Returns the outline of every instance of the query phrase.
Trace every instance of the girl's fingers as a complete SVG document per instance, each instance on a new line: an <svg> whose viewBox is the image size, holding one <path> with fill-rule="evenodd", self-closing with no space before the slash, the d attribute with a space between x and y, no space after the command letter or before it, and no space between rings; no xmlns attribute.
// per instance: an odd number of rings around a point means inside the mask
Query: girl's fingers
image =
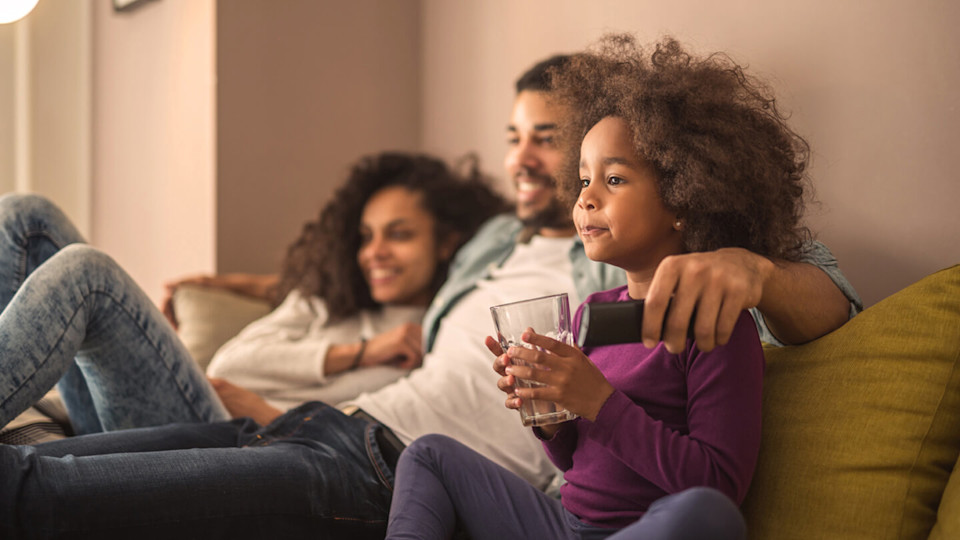
<svg viewBox="0 0 960 540"><path fill-rule="evenodd" d="M485 339L484 343L490 352L496 356L504 355L504 352L498 341L494 338L488 335Z"/></svg>
<svg viewBox="0 0 960 540"><path fill-rule="evenodd" d="M521 400L541 400L554 402L558 402L560 398L559 393L552 387L546 386L548 387L524 388L516 388L515 395Z"/></svg>
<svg viewBox="0 0 960 540"><path fill-rule="evenodd" d="M522 363L534 364L549 369L557 369L564 361L564 357L556 353L550 353L524 347L510 347L507 352L507 356L513 364Z"/></svg>
<svg viewBox="0 0 960 540"><path fill-rule="evenodd" d="M535 367L527 366L511 365L506 369L506 373L516 378L539 383L551 386L555 385L556 381L556 373L545 369Z"/></svg>
<svg viewBox="0 0 960 540"><path fill-rule="evenodd" d="M567 356L577 350L574 346L568 345L553 338L541 335L529 328L520 336L523 341L557 355Z"/></svg>
<svg viewBox="0 0 960 540"><path fill-rule="evenodd" d="M513 375L508 375L498 379L497 385L498 389L507 394L512 394L514 390L515 384L515 379Z"/></svg>

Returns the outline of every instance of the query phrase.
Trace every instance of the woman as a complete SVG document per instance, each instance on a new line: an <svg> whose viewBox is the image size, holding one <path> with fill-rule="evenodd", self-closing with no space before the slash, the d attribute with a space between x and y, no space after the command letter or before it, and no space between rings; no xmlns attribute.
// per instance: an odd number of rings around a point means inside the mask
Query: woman
<svg viewBox="0 0 960 540"><path fill-rule="evenodd" d="M242 365L271 375L272 390L281 393L284 384L299 391L320 388L328 375L376 365L390 376L374 377L368 386L385 384L419 362L417 320L444 277L448 259L485 219L503 208L502 203L472 172L470 179L461 179L439 161L421 156L384 154L362 160L317 223L308 224L301 239L290 250L284 284L292 290L284 304L246 338L256 352L226 352L217 364L229 375L243 373ZM228 419L228 413L158 310L112 259L87 245L58 209L37 196L7 196L2 201L1 287L0 346L0 426L7 423L63 377L60 388L77 432L87 433L178 422L207 422ZM281 412L226 383L218 383L230 410L248 409L265 422ZM261 330L272 325L280 339L270 342Z"/></svg>
<svg viewBox="0 0 960 540"><path fill-rule="evenodd" d="M467 182L454 182L445 165L437 160L388 154L360 162L315 221L306 224L300 237L290 247L275 294L284 300L275 311L245 329L216 353L207 371L221 399L234 417L248 416L265 425L285 410L311 399L335 404L388 384L418 365L422 356L420 318L445 277L451 256L487 218L504 209L503 202L482 183L474 166Z"/></svg>

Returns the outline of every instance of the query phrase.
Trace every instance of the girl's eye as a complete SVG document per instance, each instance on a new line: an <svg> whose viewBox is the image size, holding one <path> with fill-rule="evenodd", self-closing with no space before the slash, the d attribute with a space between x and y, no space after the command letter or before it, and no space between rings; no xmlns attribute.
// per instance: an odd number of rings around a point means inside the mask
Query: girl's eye
<svg viewBox="0 0 960 540"><path fill-rule="evenodd" d="M620 177L612 176L608 178L608 184L611 185L619 185L623 183L623 181Z"/></svg>
<svg viewBox="0 0 960 540"><path fill-rule="evenodd" d="M581 189L587 188L589 186L590 182L590 180L585 178L583 179L581 179Z"/></svg>

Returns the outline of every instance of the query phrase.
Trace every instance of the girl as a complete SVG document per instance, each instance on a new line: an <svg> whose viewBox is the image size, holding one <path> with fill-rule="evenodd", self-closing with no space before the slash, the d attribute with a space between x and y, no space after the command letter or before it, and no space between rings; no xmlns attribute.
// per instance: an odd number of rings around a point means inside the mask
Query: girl
<svg viewBox="0 0 960 540"><path fill-rule="evenodd" d="M474 168L470 179L461 179L437 159L390 153L362 159L316 223L309 223L288 256L283 284L288 297L277 310L248 329L216 359L215 373L245 382L264 378L258 390L287 406L309 399L345 397L389 383L420 362L419 318L445 275L448 261L484 220L503 209L503 202L480 180ZM178 422L226 420L228 411L266 423L282 412L258 396L223 381L215 381L223 404L147 297L113 261L95 249L81 244L82 238L56 207L39 197L9 195L0 200L2 223L0 277L3 281L0 355L5 369L0 370L0 426L5 424L47 391L66 372L59 386L75 429L82 433Z"/></svg>
<svg viewBox="0 0 960 540"><path fill-rule="evenodd" d="M560 501L550 498L456 442L438 435L417 439L400 457L387 537L392 538L449 538L459 522L472 538L744 538L744 524L733 502L745 497L758 455L763 356L753 319L743 311L728 343L705 354L691 338L679 355L668 352L663 343L602 346L581 350L528 331L523 339L537 348L512 348L504 353L492 338L488 339L508 408L518 408L523 399L552 400L581 417L561 424L534 428L552 461L565 473ZM807 231L799 223L807 149L805 142L789 130L766 91L723 54L696 59L670 38L658 44L647 58L628 36L607 37L596 52L577 56L552 78L557 100L577 117L564 131L563 141L575 144L563 179L575 201L572 215L588 257L624 268L628 285L588 297L586 303L644 299L658 265L671 255L736 246L772 257L796 260ZM514 390L515 377L536 381L546 386ZM513 365L514 359L536 364L536 368Z"/></svg>

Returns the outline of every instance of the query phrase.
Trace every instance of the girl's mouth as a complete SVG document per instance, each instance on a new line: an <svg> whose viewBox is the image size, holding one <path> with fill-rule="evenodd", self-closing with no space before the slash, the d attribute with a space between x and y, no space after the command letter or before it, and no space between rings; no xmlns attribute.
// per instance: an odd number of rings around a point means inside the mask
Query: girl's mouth
<svg viewBox="0 0 960 540"><path fill-rule="evenodd" d="M580 228L580 232L581 236L595 236L603 233L609 230L608 229L590 225L585 225Z"/></svg>

